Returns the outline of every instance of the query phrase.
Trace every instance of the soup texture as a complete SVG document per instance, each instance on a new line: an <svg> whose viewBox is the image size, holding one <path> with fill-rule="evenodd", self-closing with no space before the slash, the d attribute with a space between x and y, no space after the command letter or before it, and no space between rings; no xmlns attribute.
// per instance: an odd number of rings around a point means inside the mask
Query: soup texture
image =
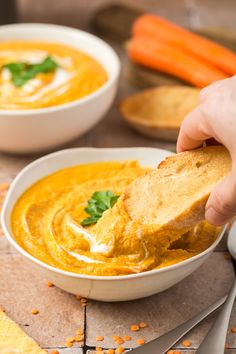
<svg viewBox="0 0 236 354"><path fill-rule="evenodd" d="M11 219L13 233L17 242L29 253L40 260L54 267L81 274L110 276L132 274L163 267L185 260L203 251L213 243L218 233L218 229L205 222L200 223L177 239L172 238L169 234L156 238L141 237L136 225L132 223L125 209L121 198L119 197L134 179L150 170L139 166L137 162L128 161L122 162L115 161L75 166L58 171L44 178L33 185L19 198L14 207ZM104 212L102 217L96 222L90 219L88 213L88 201L90 200L90 210L94 210L95 206L91 198L96 192L107 191L116 198L109 209ZM99 213L103 204L98 204L97 213ZM107 228L108 220L111 228Z"/></svg>
<svg viewBox="0 0 236 354"><path fill-rule="evenodd" d="M41 42L12 41L0 43L0 109L14 110L43 108L67 103L86 96L100 88L106 82L108 77L106 71L98 61L84 53L74 48L59 43Z"/></svg>

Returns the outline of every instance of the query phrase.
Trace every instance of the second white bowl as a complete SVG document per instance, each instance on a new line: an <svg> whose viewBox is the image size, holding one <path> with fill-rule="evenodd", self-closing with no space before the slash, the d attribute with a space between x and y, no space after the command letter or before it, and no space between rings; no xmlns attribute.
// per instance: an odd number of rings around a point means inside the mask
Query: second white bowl
<svg viewBox="0 0 236 354"><path fill-rule="evenodd" d="M207 249L203 252L193 257L181 262L161 269L153 270L137 274L122 276L94 276L77 274L61 270L48 265L35 258L25 251L15 240L11 228L10 220L12 210L16 201L23 192L34 183L40 179L60 169L74 165L104 161L127 160L137 160L141 165L153 167L171 153L164 150L148 148L99 149L89 148L77 148L65 150L48 155L35 161L22 170L16 178L10 188L3 206L2 215L2 226L6 236L15 249L19 252L35 267L42 271L45 277L59 287L73 294L79 294L84 297L104 301L120 301L137 299L158 293L176 284L194 271L208 258L222 238L224 229L219 235L215 242Z"/></svg>
<svg viewBox="0 0 236 354"><path fill-rule="evenodd" d="M22 40L29 41L43 41L56 42L68 45L78 49L88 54L97 60L104 68L107 72L108 76L107 82L99 89L83 98L64 104L46 108L26 110L0 110L0 150L12 153L33 153L54 148L59 145L63 144L81 135L93 127L104 115L110 107L112 103L117 89L117 85L120 69L119 59L113 49L106 43L100 39L86 32L71 28L62 26L43 24L16 24L12 25L5 25L0 27L0 41Z"/></svg>

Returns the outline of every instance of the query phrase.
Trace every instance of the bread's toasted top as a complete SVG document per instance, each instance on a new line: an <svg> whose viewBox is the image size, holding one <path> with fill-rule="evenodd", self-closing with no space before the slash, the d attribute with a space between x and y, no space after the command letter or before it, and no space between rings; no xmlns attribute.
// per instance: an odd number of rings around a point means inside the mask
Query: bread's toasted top
<svg viewBox="0 0 236 354"><path fill-rule="evenodd" d="M135 180L129 187L125 193L123 198L125 207L131 219L145 225L153 225L156 230L163 226L169 229L173 228L180 229L193 226L198 222L204 219L204 211L206 202L212 190L219 181L230 172L231 166L231 159L227 150L221 146L211 146L177 154L167 158L159 165L158 169L147 174Z"/></svg>
<svg viewBox="0 0 236 354"><path fill-rule="evenodd" d="M120 110L123 116L129 121L136 122L151 127L179 128L181 123L184 118L191 110L195 108L198 103L200 90L196 88L185 86L163 86L161 87L149 89L131 96L123 100L120 105Z"/></svg>

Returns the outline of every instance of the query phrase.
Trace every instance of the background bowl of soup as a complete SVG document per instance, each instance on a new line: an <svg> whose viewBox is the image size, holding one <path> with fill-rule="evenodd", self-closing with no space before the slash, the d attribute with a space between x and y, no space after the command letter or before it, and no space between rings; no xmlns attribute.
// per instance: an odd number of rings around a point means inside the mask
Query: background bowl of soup
<svg viewBox="0 0 236 354"><path fill-rule="evenodd" d="M213 241L198 254L184 260L178 260L178 262L173 262L160 268L150 270L140 273L110 276L106 275L95 275L95 271L88 274L83 274L75 273L74 270L64 266L61 269L57 266L51 264L44 258L39 259L42 252L35 243L27 250L19 243L14 235L12 224L12 218L14 214L14 207L19 199L26 190L41 179L54 173L60 170L79 165L100 163L101 162L118 162L130 160L136 160L141 166L155 168L160 161L171 153L162 149L144 148L129 148L107 149L83 148L76 148L74 149L69 149L50 154L33 162L21 171L12 184L9 191L3 206L1 223L6 236L12 245L22 256L43 273L45 277L56 285L64 290L74 294L79 294L84 297L104 301L123 301L136 299L155 294L164 290L179 282L196 270L210 255L223 237L224 229L219 229ZM34 237L36 237L37 232L33 225ZM26 219L19 217L19 224ZM90 261L85 259L89 266L91 267ZM83 176L87 175L85 169ZM40 199L35 194L35 199ZM32 252L35 247L36 253ZM67 206L71 206L70 201ZM52 256L52 252L47 254ZM32 210L36 210L34 206Z"/></svg>
<svg viewBox="0 0 236 354"><path fill-rule="evenodd" d="M1 67L0 76L1 85L0 112L0 150L12 153L31 153L53 149L74 139L89 130L101 119L111 106L116 93L120 67L119 59L113 49L102 40L88 33L68 27L44 24L15 24L0 26L0 63ZM56 68L53 67L52 59L56 64ZM33 71L32 78L28 79L27 75L31 75ZM10 64L21 64L14 67ZM34 75L35 70L39 73Z"/></svg>

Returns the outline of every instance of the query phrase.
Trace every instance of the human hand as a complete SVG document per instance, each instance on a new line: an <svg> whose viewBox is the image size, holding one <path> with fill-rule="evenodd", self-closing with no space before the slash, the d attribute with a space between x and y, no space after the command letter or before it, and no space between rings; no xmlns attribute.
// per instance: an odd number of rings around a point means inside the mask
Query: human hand
<svg viewBox="0 0 236 354"><path fill-rule="evenodd" d="M223 225L236 215L236 75L234 77L216 82L203 89L200 94L200 103L195 109L186 116L181 126L177 144L177 152L193 149L202 146L203 142L212 138L227 148L230 153L232 160L232 168L231 173L222 180L213 190L207 202L205 216L210 223L216 225Z"/></svg>

